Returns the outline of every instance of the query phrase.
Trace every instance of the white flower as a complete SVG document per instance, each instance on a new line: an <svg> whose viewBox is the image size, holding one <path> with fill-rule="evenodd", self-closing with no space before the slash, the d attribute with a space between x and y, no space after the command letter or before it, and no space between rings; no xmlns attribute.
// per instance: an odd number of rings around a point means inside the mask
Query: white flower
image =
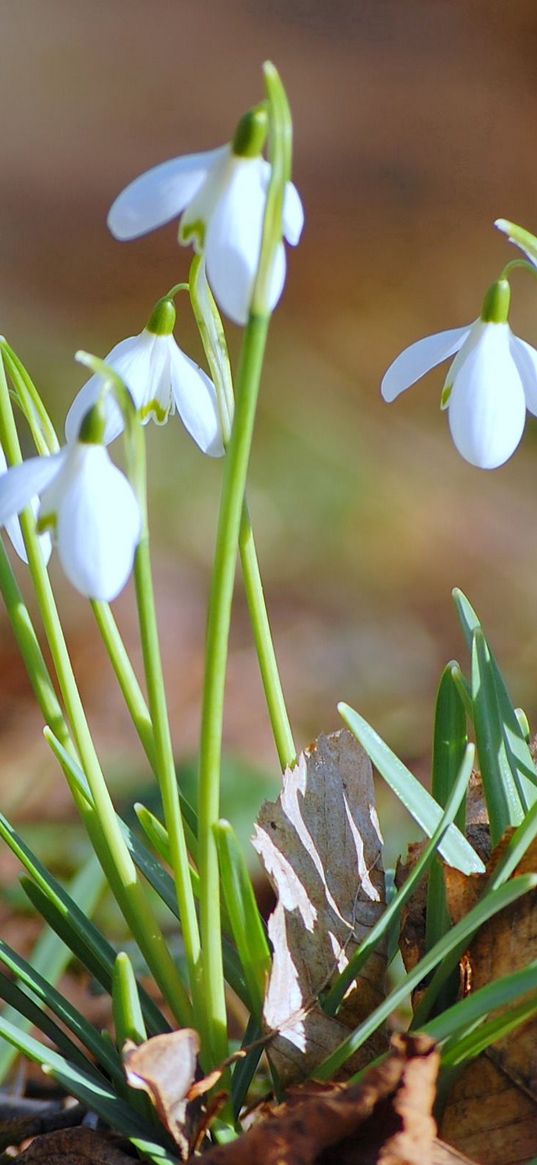
<svg viewBox="0 0 537 1165"><path fill-rule="evenodd" d="M469 326L439 333L417 341L399 355L386 372L381 385L382 396L389 403L434 367L450 357L456 355L448 371L442 395L442 408L448 408L450 429L455 445L463 457L474 466L486 469L496 468L508 460L519 444L524 428L526 409L537 416L537 351L525 342L514 336L507 322L508 300L499 311L483 311L481 318Z"/></svg>
<svg viewBox="0 0 537 1165"><path fill-rule="evenodd" d="M211 380L178 346L172 334L157 334L145 328L139 335L123 340L114 347L105 359L126 384L144 424L152 418L159 424L164 423L169 415L177 410L186 429L203 452L213 457L223 456L224 449L215 388ZM67 441L75 441L86 413L97 402L105 386L105 378L94 374L79 391L67 415L65 429ZM106 419L105 439L107 443L115 439L125 426L121 411L111 392L105 399Z"/></svg>
<svg viewBox="0 0 537 1165"><path fill-rule="evenodd" d="M0 476L0 525L6 525L29 504L32 498L39 494L38 530L51 529L57 545L60 559L67 577L82 594L94 599L110 601L121 591L129 576L140 533L140 512L135 494L123 473L113 465L104 446L76 441L66 445L60 452L46 457L36 457L10 469Z"/></svg>
<svg viewBox="0 0 537 1165"><path fill-rule="evenodd" d="M120 241L134 239L180 216L179 241L184 244L192 243L197 251L205 254L208 279L216 299L223 311L237 324L247 323L261 245L264 214L271 167L258 151L257 155L237 152L237 134L233 142L211 151L176 158L161 164L141 175L125 188L112 205L108 218L108 225L113 235ZM296 245L299 241L304 219L301 201L295 186L289 182L286 187L283 212L283 234L288 243ZM280 242L274 263L269 306L274 308L284 287L286 265L284 246Z"/></svg>
<svg viewBox="0 0 537 1165"><path fill-rule="evenodd" d="M27 564L28 559L18 516L14 516L5 522L6 531L18 556ZM51 553L51 542L50 535L46 532L40 535L40 543L43 556L47 563ZM6 473L8 468L5 456L2 448L0 446L0 481L3 474ZM29 504L35 516L37 514L38 504L38 498L34 496L29 500Z"/></svg>

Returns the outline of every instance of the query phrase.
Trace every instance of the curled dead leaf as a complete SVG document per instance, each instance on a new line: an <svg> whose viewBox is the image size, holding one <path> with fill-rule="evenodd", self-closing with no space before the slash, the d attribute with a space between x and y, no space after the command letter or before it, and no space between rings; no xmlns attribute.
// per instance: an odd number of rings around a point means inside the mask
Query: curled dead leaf
<svg viewBox="0 0 537 1165"><path fill-rule="evenodd" d="M179 1147L183 1160L187 1160L197 1133L199 1113L199 1104L189 1097L197 1073L197 1061L200 1045L198 1033L192 1029L182 1029L173 1032L154 1036L138 1046L128 1044L122 1054L127 1081L132 1088L143 1090L149 1095L161 1121Z"/></svg>
<svg viewBox="0 0 537 1165"><path fill-rule="evenodd" d="M384 997L385 958L381 950L372 955L356 983L351 984L337 1018L327 1016L316 1002L319 991L328 985L337 971L343 969L356 948L379 918L384 906L384 881L381 860L382 840L377 819L371 765L365 752L349 732L345 730L322 737L299 757L295 767L284 772L282 791L276 803L266 803L261 809L253 841L279 900L267 926L275 955L263 1015L268 1029L278 1033L271 1043L271 1055L281 1079L286 1083L306 1077ZM366 1064L386 1046L382 1033L365 1045L349 1067L351 1072Z"/></svg>
<svg viewBox="0 0 537 1165"><path fill-rule="evenodd" d="M465 1159L437 1141L435 1124L432 1113L439 1056L432 1042L424 1036L406 1034L393 1037L391 1053L379 1067L370 1070L360 1084L351 1086L336 1085L320 1087L309 1084L295 1089L288 1103L279 1106L236 1141L212 1148L203 1158L207 1165L312 1165L376 1165L461 1165Z"/></svg>

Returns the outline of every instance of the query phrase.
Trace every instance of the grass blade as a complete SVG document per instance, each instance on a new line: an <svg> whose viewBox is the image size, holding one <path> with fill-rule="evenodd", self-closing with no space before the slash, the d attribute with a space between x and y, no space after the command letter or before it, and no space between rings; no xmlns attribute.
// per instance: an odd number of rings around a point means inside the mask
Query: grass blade
<svg viewBox="0 0 537 1165"><path fill-rule="evenodd" d="M444 960L451 950L468 941L484 922L526 893L537 887L537 874L517 877L484 898L445 935L438 942L420 961L363 1023L349 1035L335 1051L316 1068L315 1074L318 1079L329 1079L366 1041L390 1016L427 975ZM421 1026L415 1022L414 1027Z"/></svg>
<svg viewBox="0 0 537 1165"><path fill-rule="evenodd" d="M339 703L338 708L344 722L368 754L378 771L428 837L432 836L442 817L442 810L435 800L385 743L371 726L359 714L344 703ZM467 874L484 872L484 865L462 833L452 823L439 849L447 863Z"/></svg>
<svg viewBox="0 0 537 1165"><path fill-rule="evenodd" d="M477 628L473 633L472 654L472 693L474 708L474 722L480 769L489 818L492 844L497 845L508 828L519 825L528 808L517 770L511 766L511 758L507 750L505 729L499 705L497 687L489 649L481 629Z"/></svg>

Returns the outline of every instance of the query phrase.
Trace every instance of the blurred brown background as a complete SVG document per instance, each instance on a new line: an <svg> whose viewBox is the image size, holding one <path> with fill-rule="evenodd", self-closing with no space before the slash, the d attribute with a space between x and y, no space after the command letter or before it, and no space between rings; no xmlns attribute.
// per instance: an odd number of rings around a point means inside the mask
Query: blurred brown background
<svg viewBox="0 0 537 1165"><path fill-rule="evenodd" d="M173 155L214 147L229 138L241 113L262 96L261 61L273 58L286 82L295 120L295 179L306 205L307 225L301 246L289 255L289 284L273 325L251 472L251 498L273 626L298 743L339 725L335 703L342 698L357 707L422 774L426 775L435 687L444 662L465 655L449 593L454 584L466 590L480 613L507 673L513 695L535 721L537 710L536 464L537 423L530 419L523 446L508 465L492 474L471 469L455 454L439 404L443 372L432 375L389 409L379 398L378 384L386 366L402 347L426 333L460 325L477 316L484 291L513 253L491 224L501 214L537 231L537 9L534 0L243 0L3 0L0 4L0 327L30 367L58 423L84 375L71 356L81 346L103 355L122 337L140 331L155 299L188 272L189 253L176 247L174 224L132 244L118 244L106 233L105 214L116 193L137 173ZM199 709L205 607L221 467L202 459L174 420L150 439L156 567L177 754L195 751ZM0 724L7 808L60 802L60 782L40 740L39 723L5 621L2 625ZM104 757L119 769L137 751L86 606L61 585L70 643ZM240 588L231 652L226 747L267 767L276 767ZM537 286L515 274L513 326L537 345ZM130 643L136 642L132 597L127 591L116 606ZM176 334L188 351L200 354L185 302Z"/></svg>

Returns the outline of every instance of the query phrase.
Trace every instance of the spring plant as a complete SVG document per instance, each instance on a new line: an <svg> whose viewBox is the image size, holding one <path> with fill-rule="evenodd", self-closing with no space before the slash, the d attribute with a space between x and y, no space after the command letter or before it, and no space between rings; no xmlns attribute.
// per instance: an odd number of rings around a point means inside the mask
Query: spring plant
<svg viewBox="0 0 537 1165"><path fill-rule="evenodd" d="M248 467L270 320L285 285L287 244L298 244L304 219L299 194L291 181L292 129L286 94L274 66L264 65L265 98L242 117L228 145L166 162L131 182L110 209L109 227L124 242L178 218L180 244L194 249L186 279L162 295L141 332L118 343L104 359L80 350L76 356L92 374L68 410L62 446L38 389L8 340L0 339L0 523L28 568L22 584L34 591L28 604L12 570L9 548L0 543L0 590L43 718L45 741L55 755L91 844L92 856L68 887L58 881L2 815L0 835L25 868L22 887L46 925L31 958L24 959L0 939L1 1074L7 1078L15 1051L36 1062L104 1126L124 1136L141 1159L171 1164L195 1153L233 1155L245 1112L261 1095L284 1099L288 1082L348 1080L350 1088L386 1062L388 1025L423 1034L439 1055L438 1118L457 1078L483 1052L529 1023L537 1011L537 953L529 949L510 965L461 990L460 968L477 941L531 900L537 877L531 854L537 835L537 778L525 715L514 707L477 615L459 590L454 600L470 656L468 673L451 660L440 678L435 718L430 794L357 711L339 704L344 730L300 754L294 741L278 671L247 497ZM151 561L144 425L166 423L175 412L203 454L222 459L222 485L207 620L196 805L187 802L177 780L162 667ZM522 436L527 410L537 415L537 352L509 330L510 274L515 267L537 270L537 238L501 219L496 224L525 254L508 264L487 293L477 321L414 343L394 361L383 379L382 394L390 402L432 367L454 356L441 395L456 448L475 467L494 469L513 454ZM233 824L221 819L222 735L228 642L238 558L283 785L282 797L259 815L255 843L280 899L267 931ZM46 565L55 552L71 585L89 602L143 753L160 792L162 817L137 804L137 829L117 813L88 725ZM370 761L426 836L402 875L383 876L370 774ZM55 985L70 958L77 960L110 998L114 1032L99 1032ZM110 605L133 575L144 676L137 676ZM106 883L132 937L131 954L117 950L90 918ZM189 298L207 361L207 373L180 349L174 337L177 297ZM490 853L482 853L466 820L467 790L476 763L489 825ZM423 931L405 974L398 954L400 929L418 892L424 892ZM237 369L232 371L221 313L244 329ZM464 910L454 919L449 894L454 875L473 888ZM113 442L124 445L124 471L112 461ZM36 455L22 460L20 428Z"/></svg>

